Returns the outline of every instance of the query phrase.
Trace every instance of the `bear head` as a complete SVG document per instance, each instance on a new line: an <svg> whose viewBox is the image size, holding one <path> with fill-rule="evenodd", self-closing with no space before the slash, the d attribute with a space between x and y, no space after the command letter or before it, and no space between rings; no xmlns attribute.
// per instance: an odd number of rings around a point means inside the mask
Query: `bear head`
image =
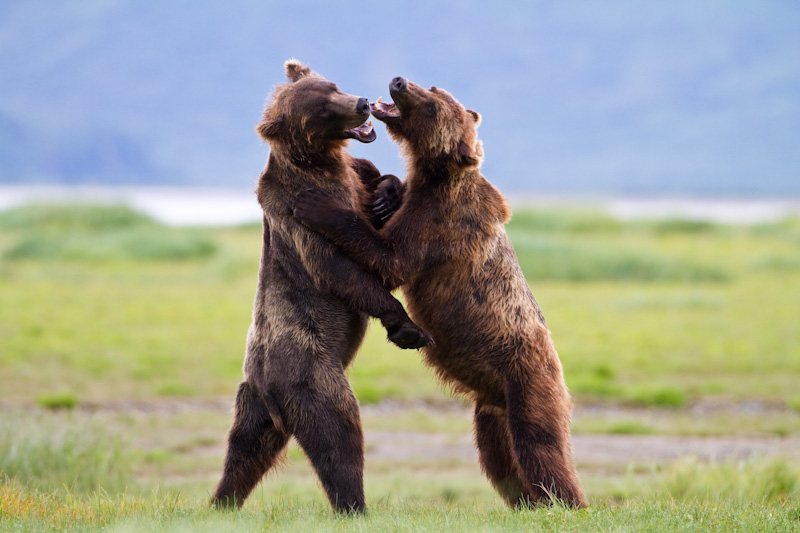
<svg viewBox="0 0 800 533"><path fill-rule="evenodd" d="M477 138L477 130L481 117L477 112L465 108L446 91L434 86L427 90L401 76L390 81L389 88L393 103L382 102L380 98L371 106L372 114L375 118L384 122L391 137L400 144L404 151L412 160L445 158L450 164L458 168L480 167L483 155L481 142Z"/></svg>
<svg viewBox="0 0 800 533"><path fill-rule="evenodd" d="M365 143L373 142L377 138L370 122L366 122L370 114L368 99L341 92L336 85L310 70L308 66L291 58L284 64L288 82L276 88L272 99L265 110L261 121L255 129L263 139L272 142L287 142L306 151L324 150L329 149L338 142L343 145L345 140L352 138Z"/></svg>

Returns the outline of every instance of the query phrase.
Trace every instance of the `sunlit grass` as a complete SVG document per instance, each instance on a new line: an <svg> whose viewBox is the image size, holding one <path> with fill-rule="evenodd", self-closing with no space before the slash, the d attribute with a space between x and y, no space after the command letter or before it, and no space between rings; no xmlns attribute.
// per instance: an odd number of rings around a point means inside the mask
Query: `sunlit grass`
<svg viewBox="0 0 800 533"><path fill-rule="evenodd" d="M795 376L800 372L800 328L796 328L796 304L800 290L800 269L790 268L800 257L797 220L750 228L679 222L620 222L603 215L576 211L562 213L522 210L516 212L508 228L521 263L547 318L572 391L578 400L627 402L635 405L682 406L706 396L771 398L790 403L797 397ZM231 396L240 378L245 335L250 319L261 241L259 226L194 230L168 228L124 207L26 207L0 214L0 374L6 401L32 402L49 394L72 395L81 403L119 397L135 398ZM364 404L391 398L445 400L448 396L415 352L399 350L386 341L383 329L374 320L350 375L355 391ZM162 255L125 248L106 247L116 236L141 230L166 249ZM12 252L39 235L63 244L62 252L17 256ZM202 253L180 251L196 239L209 244ZM77 238L83 251L73 256L63 253Z"/></svg>
<svg viewBox="0 0 800 533"><path fill-rule="evenodd" d="M8 479L14 479L32 489L48 492L59 492L82 494L102 490L114 493L124 491L133 481L132 456L119 437L106 432L100 426L88 422L82 418L69 418L59 423L52 415L38 414L32 421L30 413L5 416L0 419L0 473Z"/></svg>
<svg viewBox="0 0 800 533"><path fill-rule="evenodd" d="M5 406L0 428L0 530L80 530L284 530L345 531L421 530L609 530L784 531L800 529L800 469L786 458L705 463L691 458L663 465L633 464L624 472L579 468L593 506L583 512L552 508L518 512L505 508L473 460L440 457L368 461L365 483L371 510L365 518L343 518L332 515L303 453L293 443L285 467L265 479L240 513L215 513L205 505L219 474L230 416L217 406L206 411L194 404L220 398L231 402L239 379L262 239L260 228L170 229L126 207L40 206L0 212L0 378ZM800 432L797 378L800 373L800 332L796 319L800 277L800 219L746 228L685 221L621 222L602 214L582 211L555 212L522 210L516 213L508 229L523 268L544 311L576 402L626 404L625 417L586 414L573 421L575 433L714 435L740 432L783 436ZM470 410L434 411L407 407L429 403L460 405L434 378L417 353L393 347L374 320L349 376L363 406L366 431L433 432L445 439L468 436L472 424ZM683 407L708 398L729 401L757 400L785 408L751 413L711 412L699 418ZM150 413L125 406L130 402L171 409L188 397L194 410ZM398 400L404 408L395 413L389 400ZM90 414L97 404L108 407L102 414Z"/></svg>
<svg viewBox="0 0 800 533"><path fill-rule="evenodd" d="M617 502L599 502L584 510L576 511L556 506L524 510L511 510L496 502L489 503L446 499L422 502L375 501L367 515L358 517L337 516L321 501L296 501L282 496L262 506L247 505L244 510L230 513L215 512L199 501L167 491L139 497L98 494L86 497L31 492L11 483L0 487L0 528L28 531L77 530L136 531L359 531L603 531L613 530L636 531L791 531L797 529L800 521L800 509L796 500L711 497L705 500L648 495Z"/></svg>

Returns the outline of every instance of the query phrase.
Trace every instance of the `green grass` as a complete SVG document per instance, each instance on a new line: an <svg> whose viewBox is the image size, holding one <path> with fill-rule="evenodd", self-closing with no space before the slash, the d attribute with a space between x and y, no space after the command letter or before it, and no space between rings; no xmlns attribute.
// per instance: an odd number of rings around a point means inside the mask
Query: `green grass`
<svg viewBox="0 0 800 533"><path fill-rule="evenodd" d="M608 427L608 433L620 435L646 435L652 433L652 429L648 426L637 421L621 421L614 423Z"/></svg>
<svg viewBox="0 0 800 533"><path fill-rule="evenodd" d="M792 396L789 400L789 406L793 409L799 412L800 412L800 396Z"/></svg>
<svg viewBox="0 0 800 533"><path fill-rule="evenodd" d="M40 205L30 205L13 208L0 213L0 230L33 231L52 231L61 233L79 231L104 231L135 227L147 226L152 227L159 226L152 219L124 205L66 204L42 204Z"/></svg>
<svg viewBox="0 0 800 533"><path fill-rule="evenodd" d="M94 262L121 260L185 260L212 256L216 251L216 242L204 233L194 230L167 228L125 206L70 205L54 205L17 208L0 214L0 229L17 233L16 241L3 251L3 258L11 260L56 260Z"/></svg>
<svg viewBox="0 0 800 533"><path fill-rule="evenodd" d="M27 489L46 492L61 492L69 494L84 494L102 490L114 493L124 491L128 485L133 483L131 455L118 436L112 435L97 426L75 417L65 424L49 415L38 415L32 422L29 414L10 417L6 415L0 421L0 472L8 479L15 479L25 484Z"/></svg>
<svg viewBox="0 0 800 533"><path fill-rule="evenodd" d="M36 400L37 404L48 409L72 409L79 405L79 398L73 393L67 392L65 393L59 393L43 394L37 397Z"/></svg>
<svg viewBox="0 0 800 533"><path fill-rule="evenodd" d="M679 407L711 395L738 400L754 397L794 404L800 363L800 328L796 328L796 303L800 294L800 260L800 223L796 220L754 227L735 227L693 222L620 222L596 213L576 211L562 213L519 209L507 226L520 262L545 313L565 369L567 382L577 400ZM210 229L168 228L126 208L89 206L37 206L0 213L0 376L6 402L32 402L51 393L51 383L58 383L58 394L73 395L85 403L113 398L231 396L240 377L245 335L250 318L261 240L258 226ZM385 341L385 333L375 321L350 373L354 389L364 404L392 398L446 402L448 396L414 351L400 351Z"/></svg>
<svg viewBox="0 0 800 533"><path fill-rule="evenodd" d="M478 530L519 531L589 530L790 531L800 528L800 465L785 459L760 459L702 462L690 457L662 465L633 464L622 474L586 468L580 473L591 499L591 507L581 511L550 507L522 511L507 509L472 462L441 457L368 461L365 482L370 514L360 518L334 516L297 445L291 445L286 466L266 477L239 512L214 512L207 507L208 496L221 469L218 457L209 463L201 450L222 438L221 421L205 415L145 418L139 415L71 413L67 415L26 411L10 416L6 412L0 430L0 469L7 478L0 481L0 530L49 531L119 530L200 531L210 530L353 531L440 530L467 531ZM194 428L194 441L177 439L179 426ZM620 433L644 432L634 424L620 425ZM123 442L118 434L126 430L133 440ZM210 428L217 439L203 436ZM153 447L154 440L164 447Z"/></svg>
<svg viewBox="0 0 800 533"><path fill-rule="evenodd" d="M92 232L83 232L66 235L58 234L31 234L21 239L5 251L4 257L11 260L27 259L41 260L94 261L131 260L184 260L212 256L216 251L216 246L212 240L193 231L181 230L168 230L147 227L130 230L109 231L100 233Z"/></svg>
<svg viewBox="0 0 800 533"><path fill-rule="evenodd" d="M375 502L367 515L359 517L334 516L323 502L297 502L279 497L261 506L248 505L244 510L231 513L219 513L209 509L202 501L191 500L171 492L158 492L143 497L99 495L85 497L32 493L12 484L0 487L0 528L30 531L73 531L82 530L139 531L256 531L267 529L277 531L653 531L797 531L800 527L800 507L796 499L783 501L777 498L749 499L714 497L704 500L662 497L650 495L625 501L601 503L580 511L554 507L517 511L481 502L451 502L401 503L385 500Z"/></svg>
<svg viewBox="0 0 800 533"><path fill-rule="evenodd" d="M663 465L631 464L626 472L603 465L578 465L593 506L583 512L551 508L515 512L504 507L472 460L439 457L368 461L365 479L371 513L361 518L333 517L301 450L292 444L285 467L262 482L241 513L215 513L205 505L221 470L224 439L231 418L217 407L202 410L203 402L232 401L238 383L256 279L261 238L259 226L209 229L169 228L123 206L29 206L0 213L0 385L4 410L0 420L0 530L136 530L493 531L800 531L800 467L786 458L705 463L689 458ZM800 274L800 218L747 228L686 221L622 222L588 211L551 212L519 209L508 227L519 260L545 313L576 403L625 405L625 416L582 414L573 422L576 433L701 435L754 434L785 436L800 433L797 377L800 373L800 332L796 321ZM374 320L349 377L363 406L366 431L433 432L446 442L469 434L472 418L467 410L390 409L394 399L405 405L456 404L413 351L401 351L385 341L385 333ZM765 412L714 411L700 418L685 406L705 401L737 402L754 401L777 407Z"/></svg>
<svg viewBox="0 0 800 533"><path fill-rule="evenodd" d="M578 211L555 212L522 210L514 215L507 229L526 277L532 280L586 282L601 281L650 282L726 282L732 275L723 264L703 263L692 257L665 253L652 242L678 234L708 232L715 228L712 224L677 220L637 223L622 223L602 214Z"/></svg>

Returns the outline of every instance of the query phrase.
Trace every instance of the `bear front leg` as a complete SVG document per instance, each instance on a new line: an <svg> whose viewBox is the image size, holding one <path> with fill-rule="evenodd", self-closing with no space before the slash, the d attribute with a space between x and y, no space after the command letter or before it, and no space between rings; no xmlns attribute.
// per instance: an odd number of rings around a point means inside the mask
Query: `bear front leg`
<svg viewBox="0 0 800 533"><path fill-rule="evenodd" d="M247 382L242 382L236 395L234 421L228 436L228 443L223 474L210 504L216 508L228 508L241 507L247 497L269 468L275 464L288 441L289 436L277 430L266 406L253 387Z"/></svg>
<svg viewBox="0 0 800 533"><path fill-rule="evenodd" d="M367 271L377 272L390 288L395 288L403 282L410 267L404 262L391 245L372 227L354 211L321 189L312 188L297 195L293 212L294 218L313 231L325 237L343 250L345 254Z"/></svg>
<svg viewBox="0 0 800 533"><path fill-rule="evenodd" d="M383 177L375 165L367 159L353 158L351 165L351 168L356 171L363 186L370 194L374 192L377 186L383 179Z"/></svg>
<svg viewBox="0 0 800 533"><path fill-rule="evenodd" d="M295 218L314 231L328 238L340 231L345 231L350 227L356 224L360 219L359 215L348 206L321 189L313 187L299 193L296 197L293 212Z"/></svg>
<svg viewBox="0 0 800 533"><path fill-rule="evenodd" d="M431 335L412 321L400 302L391 294L376 276L368 273L338 251L318 265L316 269L323 286L332 294L354 308L379 319L387 332L388 339L399 347L405 349L417 349L433 343Z"/></svg>

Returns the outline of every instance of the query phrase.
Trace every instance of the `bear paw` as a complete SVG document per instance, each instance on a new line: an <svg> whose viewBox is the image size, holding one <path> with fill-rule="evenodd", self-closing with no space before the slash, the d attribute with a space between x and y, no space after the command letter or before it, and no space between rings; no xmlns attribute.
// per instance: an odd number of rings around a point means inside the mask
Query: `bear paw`
<svg viewBox="0 0 800 533"><path fill-rule="evenodd" d="M418 349L428 345L435 345L433 339L428 332L412 324L406 324L387 330L388 334L388 339L402 349Z"/></svg>
<svg viewBox="0 0 800 533"><path fill-rule="evenodd" d="M336 220L336 216L343 208L346 209L339 201L331 196L326 192L317 188L311 188L299 193L295 199L295 206L293 210L293 217L313 230L321 231L328 226L331 222Z"/></svg>
<svg viewBox="0 0 800 533"><path fill-rule="evenodd" d="M385 221L391 217L399 208L403 200L404 188L404 183L393 175L385 175L375 191L375 201L371 204L372 212L379 221Z"/></svg>

